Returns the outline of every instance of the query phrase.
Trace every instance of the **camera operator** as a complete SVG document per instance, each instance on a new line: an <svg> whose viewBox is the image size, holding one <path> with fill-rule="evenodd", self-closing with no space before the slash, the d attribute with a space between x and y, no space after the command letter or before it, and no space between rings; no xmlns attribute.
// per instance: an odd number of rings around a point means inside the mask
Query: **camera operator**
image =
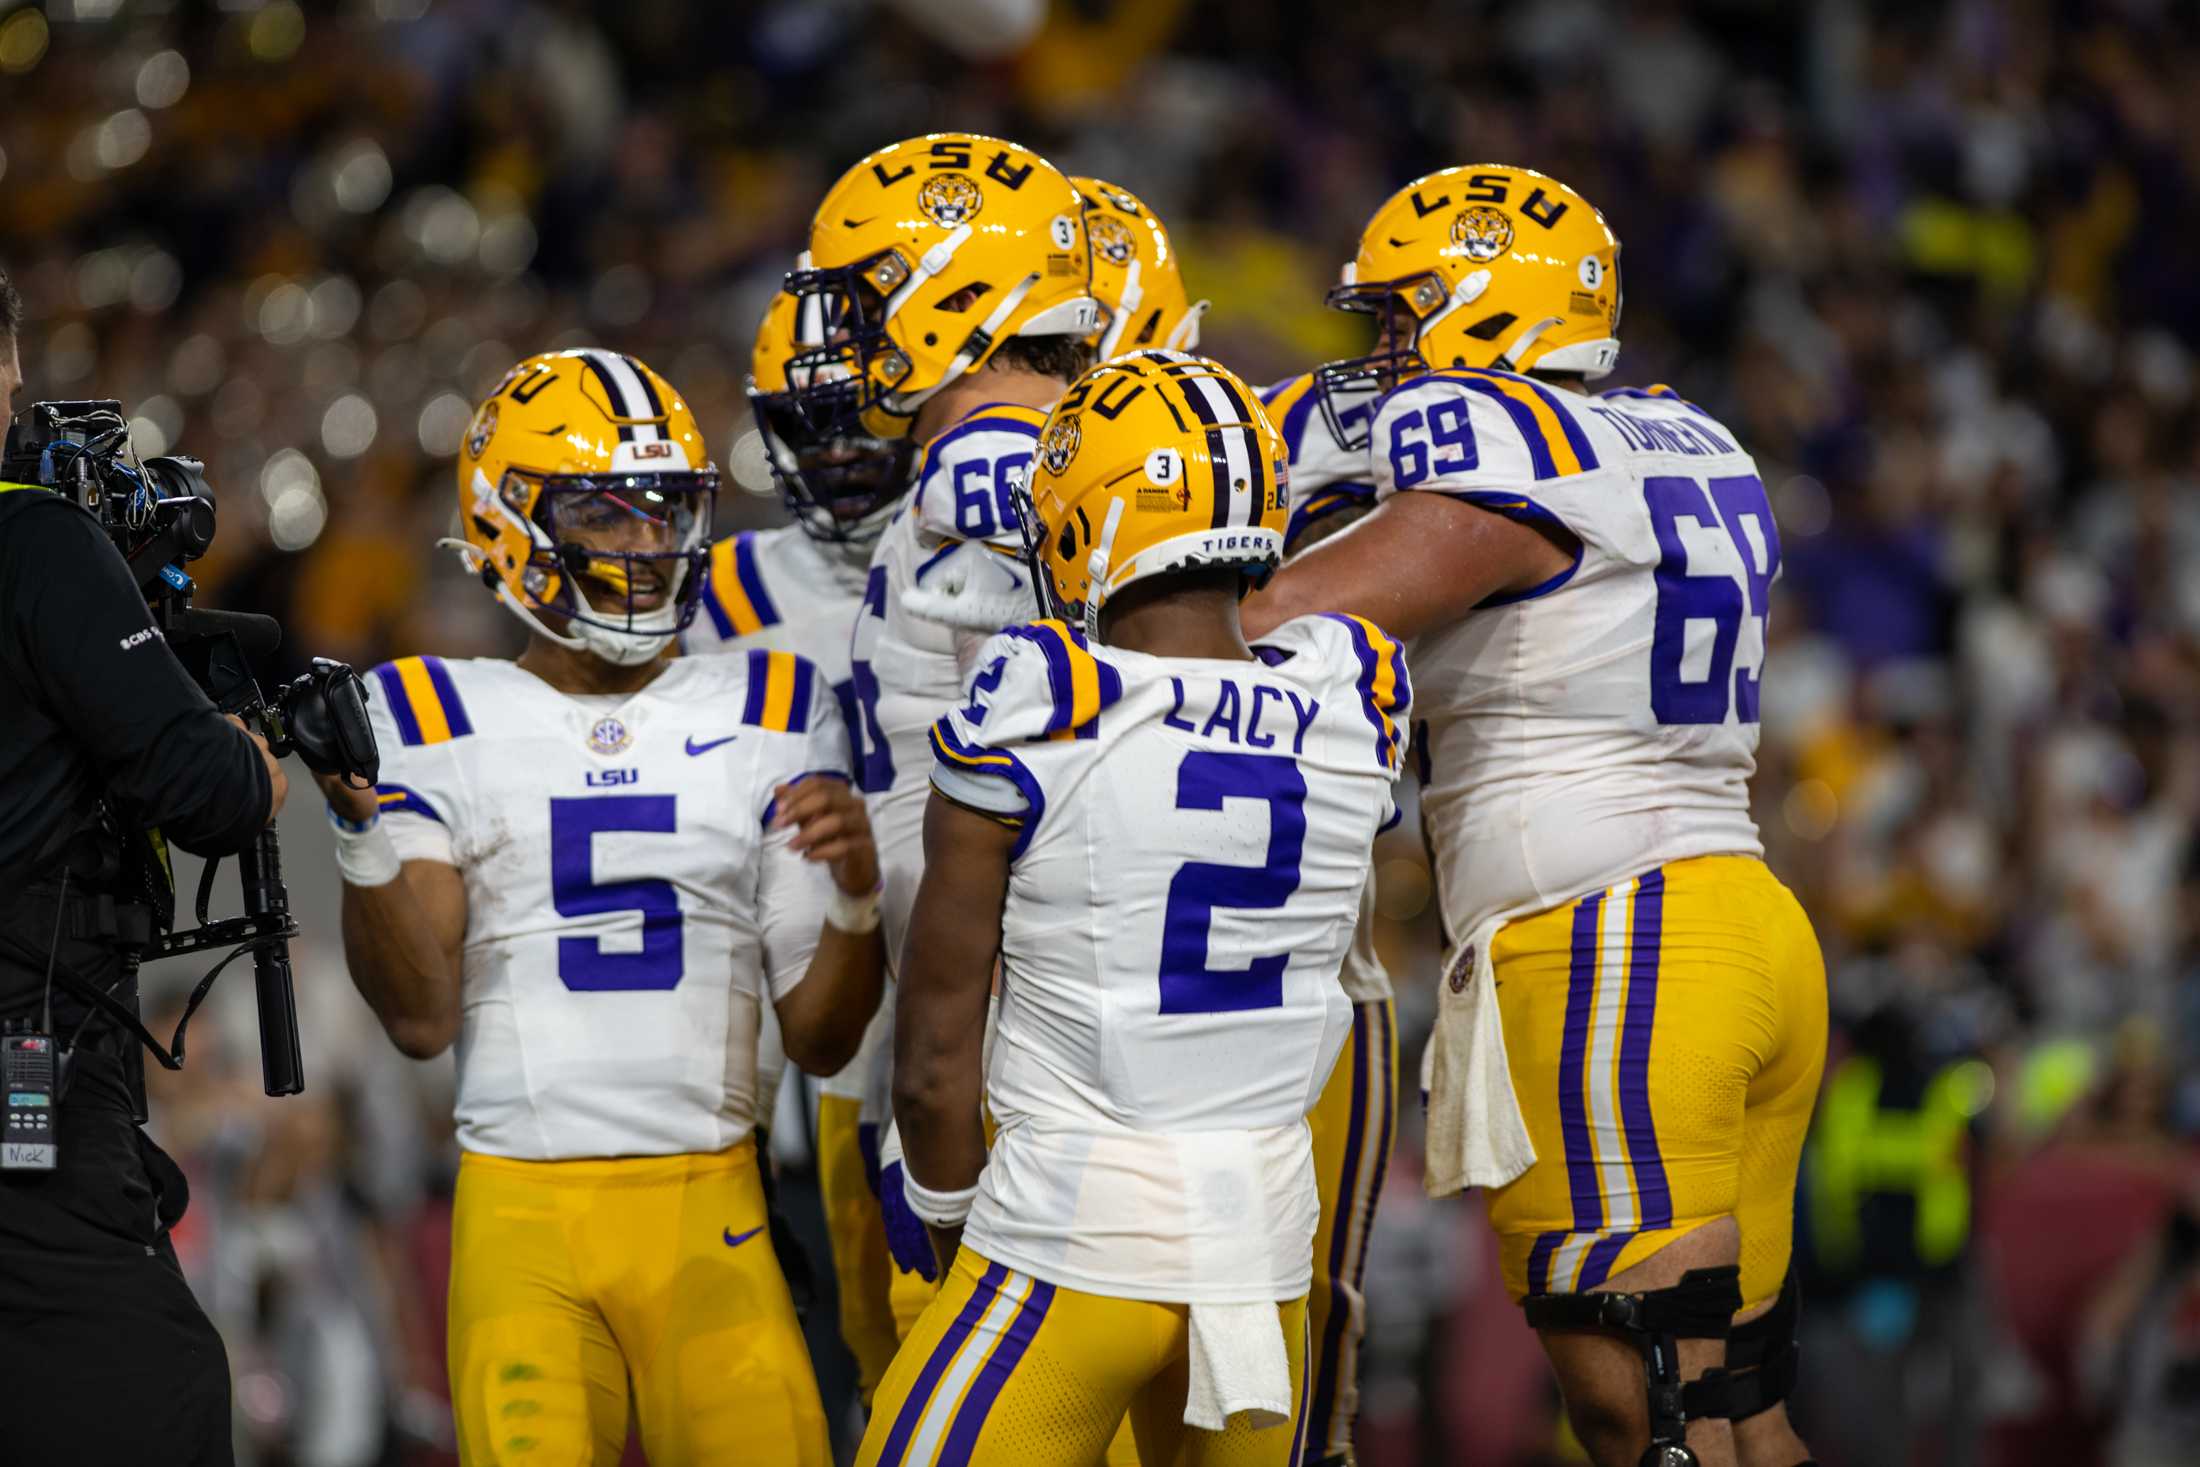
<svg viewBox="0 0 2200 1467"><path fill-rule="evenodd" d="M182 1173L137 1127L137 1038L83 992L86 984L136 1008L134 953L150 941L169 897L164 842L209 856L245 849L281 808L287 781L263 740L217 712L165 643L129 567L93 515L61 495L30 485L0 482L0 855L0 1015L14 1033L49 1023L65 1060L52 1124L59 1143L53 1170L0 1169L0 1455L12 1463L230 1463L228 1366L220 1338L186 1286L167 1234L186 1204ZM12 418L20 371L21 300L0 270L0 400Z"/></svg>

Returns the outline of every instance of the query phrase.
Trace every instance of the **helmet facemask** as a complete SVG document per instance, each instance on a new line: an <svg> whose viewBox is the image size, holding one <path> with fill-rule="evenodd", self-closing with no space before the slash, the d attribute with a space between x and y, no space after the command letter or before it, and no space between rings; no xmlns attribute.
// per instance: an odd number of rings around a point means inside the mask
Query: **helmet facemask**
<svg viewBox="0 0 2200 1467"><path fill-rule="evenodd" d="M1375 402L1410 377L1433 369L1418 345L1427 326L1456 307L1440 276L1432 272L1393 281L1346 282L1329 290L1324 302L1333 309L1372 316L1376 324L1375 350L1367 354L1321 365L1314 373L1314 391L1332 437L1348 452L1364 451L1368 446Z"/></svg>
<svg viewBox="0 0 2200 1467"><path fill-rule="evenodd" d="M691 472L540 476L531 526L535 548L521 582L540 610L554 614L564 625L563 643L581 646L613 664L633 665L652 660L691 621L700 605L718 476L709 469Z"/></svg>
<svg viewBox="0 0 2200 1467"><path fill-rule="evenodd" d="M911 271L899 252L890 250L849 266L798 270L788 274L783 288L800 301L804 319L814 321L825 344L799 349L787 362L790 405L801 416L796 441L868 437L863 415L880 412L913 421L915 407L900 413L888 399L913 372L913 365L888 334L887 325L898 303L894 295L911 283Z"/></svg>
<svg viewBox="0 0 2200 1467"><path fill-rule="evenodd" d="M855 399L859 385L850 380L828 384L806 403L793 392L751 392L751 402L773 479L791 516L812 540L839 545L874 540L906 487L915 444L908 438L880 440L861 428L860 414L833 399ZM844 430L852 423L855 431L820 431L821 420Z"/></svg>

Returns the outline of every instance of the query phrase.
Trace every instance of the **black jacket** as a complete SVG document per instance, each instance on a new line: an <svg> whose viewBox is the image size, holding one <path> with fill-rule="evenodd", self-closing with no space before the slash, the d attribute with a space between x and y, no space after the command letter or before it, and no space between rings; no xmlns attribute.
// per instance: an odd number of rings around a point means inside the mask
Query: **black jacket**
<svg viewBox="0 0 2200 1467"><path fill-rule="evenodd" d="M122 557L91 514L56 494L20 486L0 486L0 900L52 865L63 844L93 820L101 793L111 794L127 818L160 828L169 841L201 855L228 854L247 846L266 821L271 782L258 751L242 732L222 718L167 647Z"/></svg>

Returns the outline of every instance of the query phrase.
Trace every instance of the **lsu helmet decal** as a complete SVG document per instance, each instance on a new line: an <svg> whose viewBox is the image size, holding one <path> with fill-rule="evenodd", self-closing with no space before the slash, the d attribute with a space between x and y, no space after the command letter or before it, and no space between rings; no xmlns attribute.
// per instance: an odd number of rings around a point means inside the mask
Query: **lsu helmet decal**
<svg viewBox="0 0 2200 1467"><path fill-rule="evenodd" d="M1344 417L1353 404L1417 372L1454 366L1491 367L1519 372L1575 372L1592 381L1608 374L1616 363L1622 297L1618 265L1619 243L1600 213L1575 191L1554 178L1526 168L1483 164L1444 169L1409 184L1376 209L1327 304L1377 316L1380 336L1375 353L1330 364L1316 374L1322 409L1339 441L1355 451L1367 443L1365 416L1348 429Z"/></svg>
<svg viewBox="0 0 2200 1467"><path fill-rule="evenodd" d="M1261 584L1280 561L1288 513L1287 452L1252 389L1219 363L1181 352L1148 349L1100 364L1080 377L1047 417L1027 486L1017 497L1027 553L1044 614L1071 621L1097 640L1102 608L1122 588L1153 576L1201 566L1239 566L1250 584Z"/></svg>
<svg viewBox="0 0 2200 1467"><path fill-rule="evenodd" d="M694 616L702 589L718 478L691 410L667 382L639 360L606 350L582 349L533 356L516 365L478 410L460 450L457 483L462 540L449 541L498 598L533 630L565 646L586 649L612 662L630 666L654 658Z"/></svg>
<svg viewBox="0 0 2200 1467"><path fill-rule="evenodd" d="M1093 177L1073 177L1071 181L1086 203L1086 224L1092 254L1092 294L1099 300L1102 320L1094 341L1097 360L1104 361L1128 351L1154 347L1186 351L1197 350L1200 321L1208 308L1206 300L1191 302L1182 277L1179 258L1164 224L1133 193Z"/></svg>
<svg viewBox="0 0 2200 1467"><path fill-rule="evenodd" d="M1067 178L1043 158L1014 142L968 133L941 133L895 143L861 160L831 187L812 219L808 265L787 276L788 293L817 303L823 344L797 353L790 363L793 402L811 421L810 433L843 436L860 431L882 441L906 437L919 408L949 382L984 365L1001 342L1013 336L1092 335L1098 321L1082 202Z"/></svg>
<svg viewBox="0 0 2200 1467"><path fill-rule="evenodd" d="M789 365L799 353L824 345L819 297L798 297L783 291L775 293L760 324L752 351L747 392L775 485L796 523L816 541L858 543L877 538L906 486L913 444L907 437L882 441L866 433L846 414L834 425L831 414L813 418L796 399Z"/></svg>

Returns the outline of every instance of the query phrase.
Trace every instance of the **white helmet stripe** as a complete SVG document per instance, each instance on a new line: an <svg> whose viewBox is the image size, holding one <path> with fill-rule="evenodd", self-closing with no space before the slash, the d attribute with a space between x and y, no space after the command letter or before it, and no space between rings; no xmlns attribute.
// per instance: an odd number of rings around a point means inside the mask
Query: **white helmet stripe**
<svg viewBox="0 0 2200 1467"><path fill-rule="evenodd" d="M607 382L614 384L613 402L624 418L645 420L651 417L651 393L631 363L621 354L590 348L586 354ZM622 437L641 443L661 441L664 436L659 425L648 421L635 421L630 424L631 435L622 430Z"/></svg>
<svg viewBox="0 0 2200 1467"><path fill-rule="evenodd" d="M1225 458L1217 467L1216 489L1218 500L1227 497L1227 510L1215 525L1246 527L1254 523L1252 498L1258 477L1252 431L1225 425L1209 433L1210 446L1219 446ZM1204 419L1212 424L1237 425L1248 421L1243 404L1235 403L1223 380L1209 373L1184 373L1178 378Z"/></svg>

